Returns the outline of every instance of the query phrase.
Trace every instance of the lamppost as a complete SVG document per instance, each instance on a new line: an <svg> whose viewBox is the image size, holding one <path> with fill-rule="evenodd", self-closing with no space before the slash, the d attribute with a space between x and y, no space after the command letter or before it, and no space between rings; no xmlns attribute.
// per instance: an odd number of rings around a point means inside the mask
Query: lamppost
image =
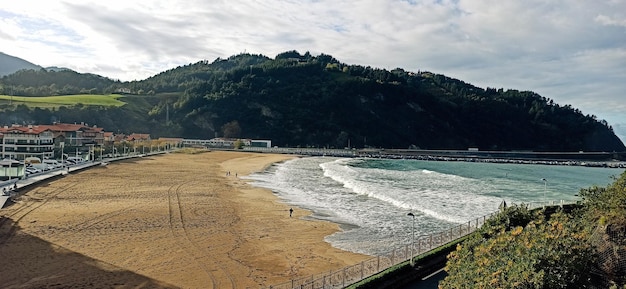
<svg viewBox="0 0 626 289"><path fill-rule="evenodd" d="M92 162L96 160L95 144L91 144L90 146L89 144L89 157Z"/></svg>
<svg viewBox="0 0 626 289"><path fill-rule="evenodd" d="M65 168L66 164L65 166L64 155L64 144L65 144L64 142L60 142L61 156L61 160L62 168Z"/></svg>
<svg viewBox="0 0 626 289"><path fill-rule="evenodd" d="M544 178L540 179L544 182L544 198L543 196L544 202L544 208L547 202L546 198L547 184L547 180Z"/></svg>
<svg viewBox="0 0 626 289"><path fill-rule="evenodd" d="M414 251L414 238L415 220L415 215L411 212L410 211L407 215L411 217L412 217L412 237L411 248L410 265L412 266L414 265L413 261Z"/></svg>

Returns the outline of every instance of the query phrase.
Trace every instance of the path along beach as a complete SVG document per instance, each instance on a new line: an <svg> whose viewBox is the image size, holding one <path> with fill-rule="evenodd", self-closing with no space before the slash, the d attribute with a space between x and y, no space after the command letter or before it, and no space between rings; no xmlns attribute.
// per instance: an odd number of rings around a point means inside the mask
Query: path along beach
<svg viewBox="0 0 626 289"><path fill-rule="evenodd" d="M340 229L337 224L304 218L311 213L295 207L291 218L288 205L284 204L269 190L250 186L238 177L263 170L273 163L287 160L295 156L219 151L194 154L177 153L133 159L93 168L30 188L16 197L16 203L0 210L0 284L6 288L264 288L274 284L358 263L370 257L334 249L322 239Z"/></svg>

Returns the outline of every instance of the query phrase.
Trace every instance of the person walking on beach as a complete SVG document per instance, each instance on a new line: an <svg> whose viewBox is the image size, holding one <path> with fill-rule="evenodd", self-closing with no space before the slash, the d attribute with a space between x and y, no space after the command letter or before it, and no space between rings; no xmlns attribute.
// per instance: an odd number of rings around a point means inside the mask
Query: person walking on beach
<svg viewBox="0 0 626 289"><path fill-rule="evenodd" d="M290 217L292 217L293 209L294 208L290 208L289 211Z"/></svg>

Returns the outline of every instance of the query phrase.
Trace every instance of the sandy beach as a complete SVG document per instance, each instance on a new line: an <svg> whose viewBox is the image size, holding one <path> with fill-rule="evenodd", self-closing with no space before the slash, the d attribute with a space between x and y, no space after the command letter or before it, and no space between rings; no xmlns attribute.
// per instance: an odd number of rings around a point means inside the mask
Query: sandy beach
<svg viewBox="0 0 626 289"><path fill-rule="evenodd" d="M289 206L284 204L269 190L253 187L238 177L262 170L273 163L293 158L289 155L244 153L240 152L206 152L198 154L177 153L134 159L85 170L23 191L15 204L0 210L0 283L2 288L265 288L294 278L307 276L358 263L370 257L333 248L322 239L340 229L336 224L303 218L311 213L294 207L293 217L289 216Z"/></svg>

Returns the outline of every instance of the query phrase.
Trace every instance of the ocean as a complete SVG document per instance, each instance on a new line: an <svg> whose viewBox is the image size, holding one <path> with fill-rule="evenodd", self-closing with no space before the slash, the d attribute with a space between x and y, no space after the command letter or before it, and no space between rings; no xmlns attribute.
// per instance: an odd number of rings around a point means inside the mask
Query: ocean
<svg viewBox="0 0 626 289"><path fill-rule="evenodd" d="M495 212L503 200L508 204L571 201L579 200L577 195L581 188L587 188L595 185L604 186L612 182L611 176L618 176L624 169L545 165L457 162L385 159L320 157L303 157L276 164L264 171L247 176L252 185L272 190L283 202L293 206L295 210L302 208L313 212L311 217L340 224L342 230L325 238L334 247L345 250L374 256L386 254L394 248L398 248L410 243L413 229L417 236L439 232ZM414 221L407 213L415 214Z"/></svg>

